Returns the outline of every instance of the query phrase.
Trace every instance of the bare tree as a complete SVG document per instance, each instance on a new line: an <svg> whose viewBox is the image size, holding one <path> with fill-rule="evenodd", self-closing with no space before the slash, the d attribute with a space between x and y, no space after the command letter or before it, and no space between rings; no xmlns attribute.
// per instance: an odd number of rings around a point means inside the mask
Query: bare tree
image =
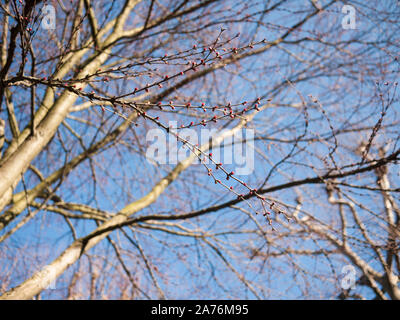
<svg viewBox="0 0 400 320"><path fill-rule="evenodd" d="M5 0L1 2L0 100L0 299L58 298L62 299L243 298L311 298L400 299L399 159L399 102L397 89L400 11L396 1L240 1L198 0L28 1ZM245 162L255 164L247 174L237 170L238 165L216 155L230 152L238 146L246 150ZM154 159L148 155L156 137L164 141L165 151L158 149ZM187 137L211 128L216 132L195 142Z"/></svg>

